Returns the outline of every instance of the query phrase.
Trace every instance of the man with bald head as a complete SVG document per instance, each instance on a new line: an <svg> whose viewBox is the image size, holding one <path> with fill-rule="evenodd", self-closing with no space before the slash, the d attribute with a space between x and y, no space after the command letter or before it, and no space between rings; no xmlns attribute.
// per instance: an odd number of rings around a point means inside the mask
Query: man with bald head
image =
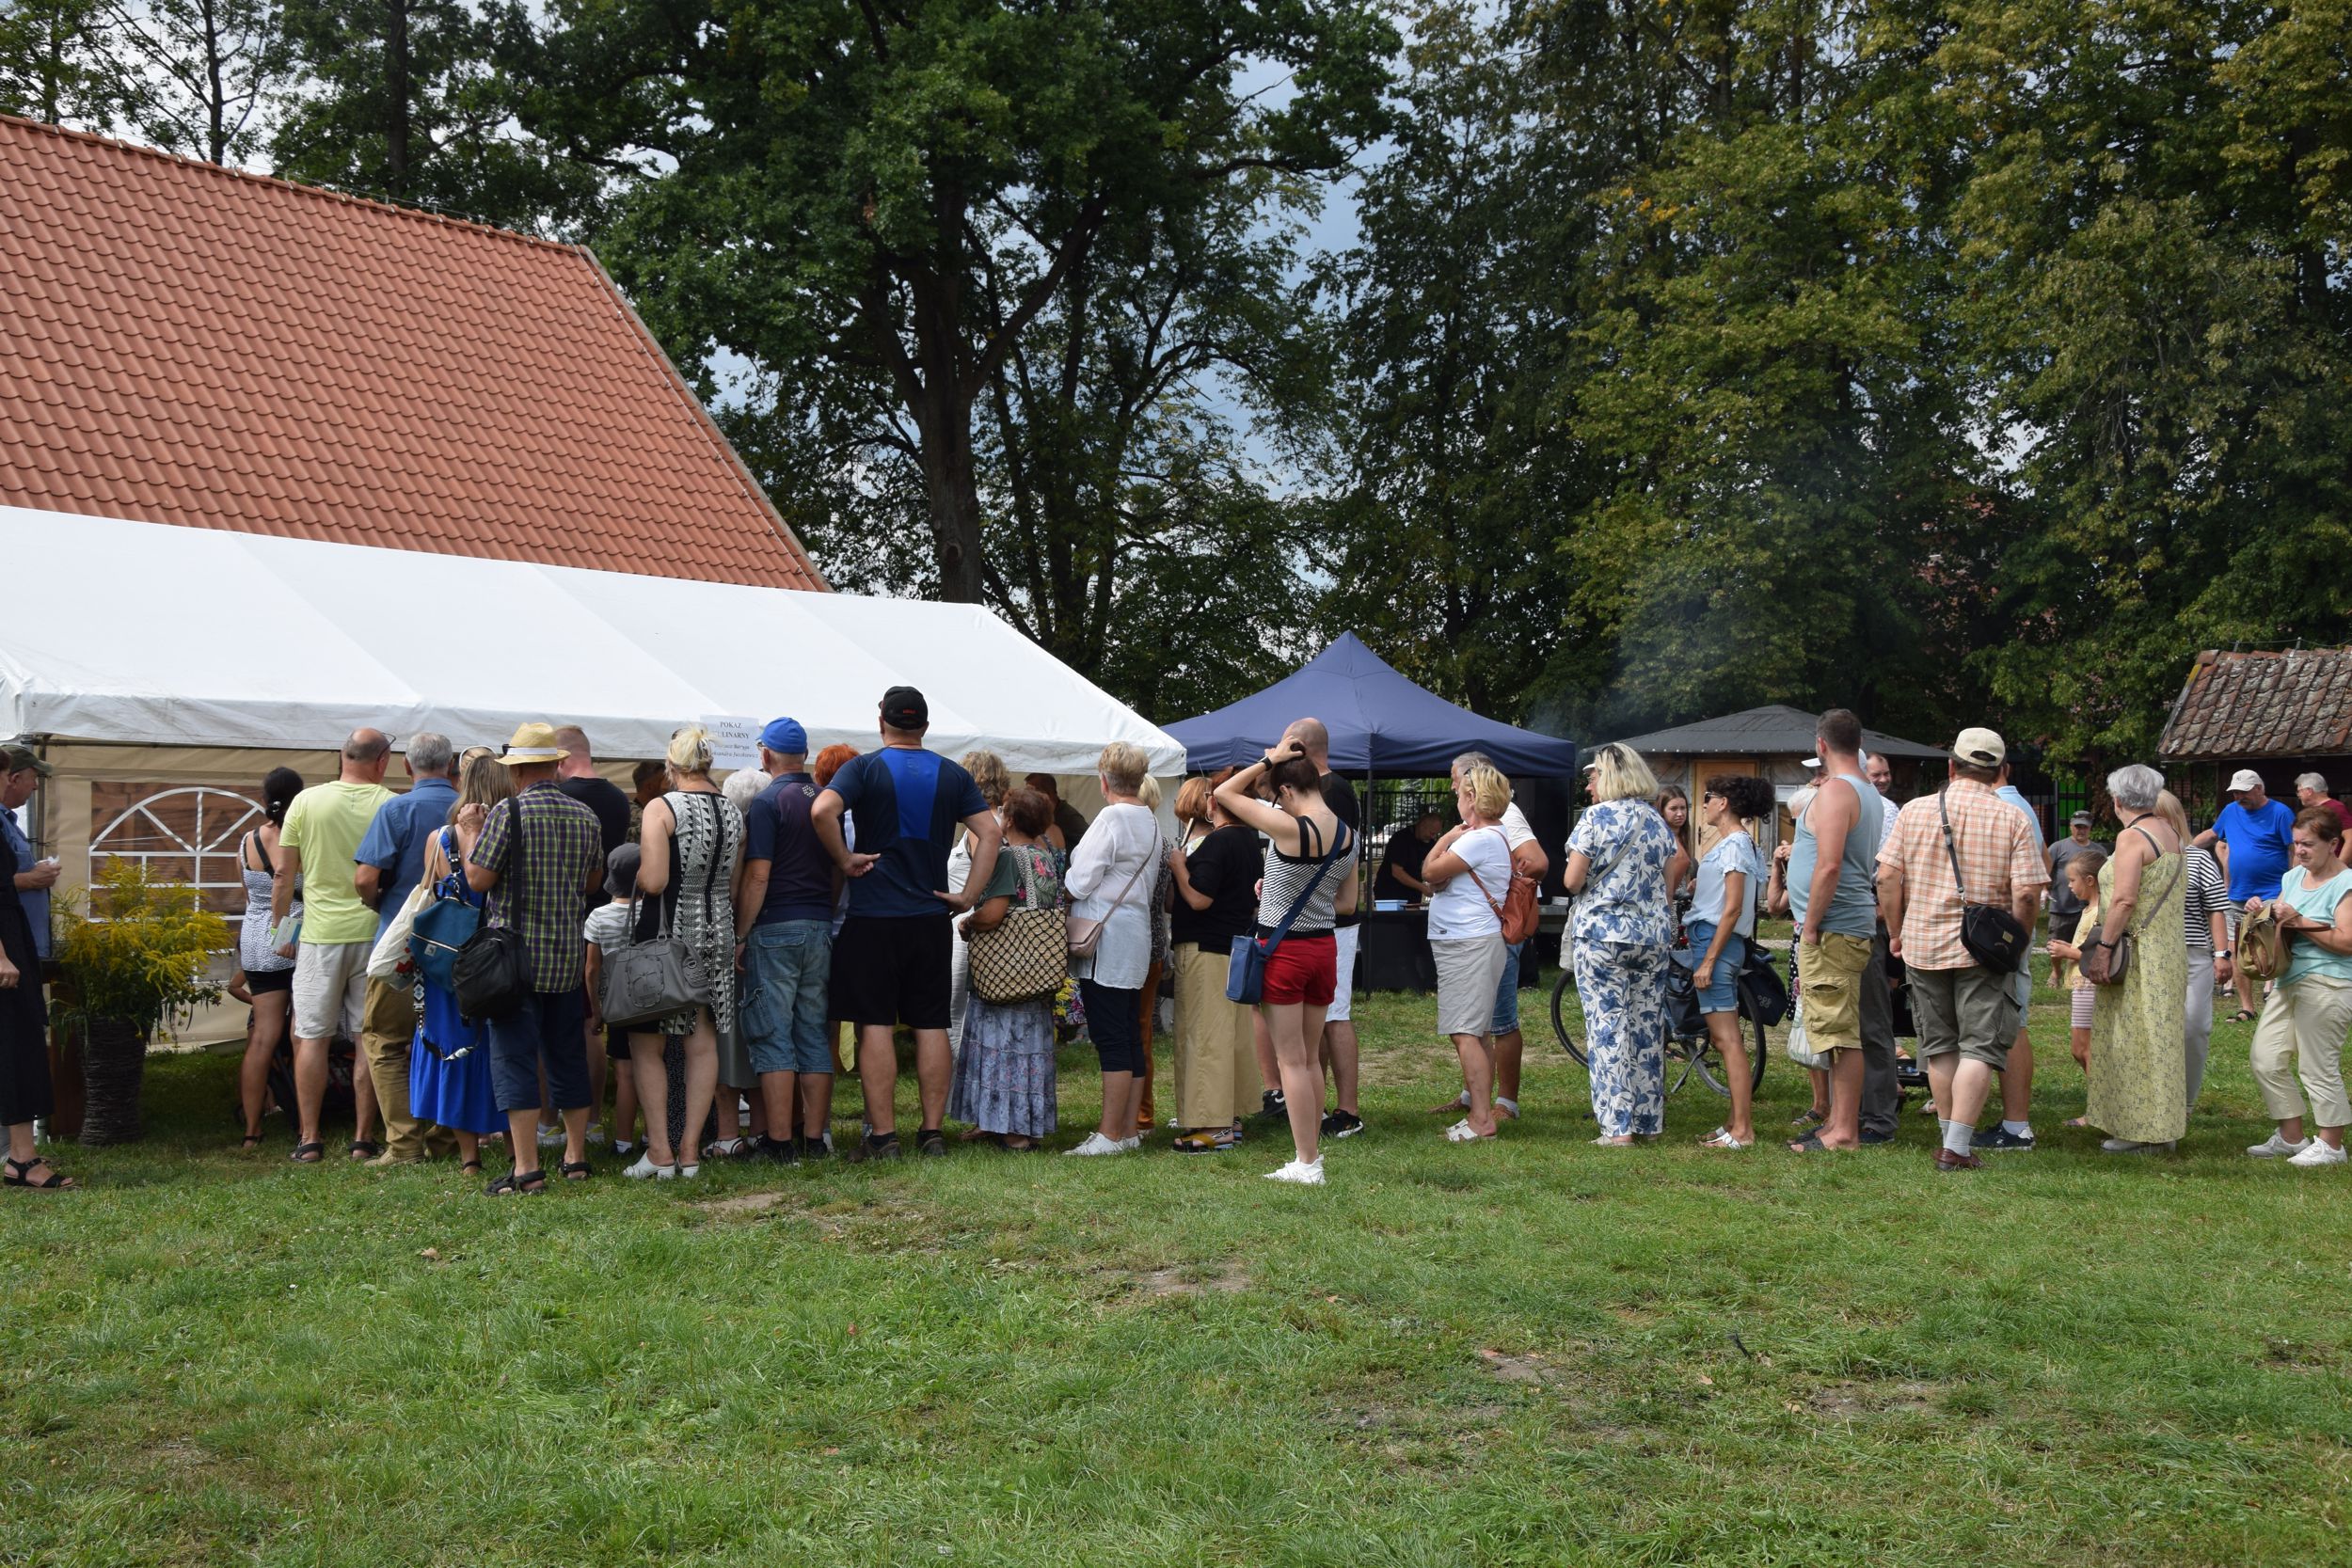
<svg viewBox="0 0 2352 1568"><path fill-rule="evenodd" d="M1334 1084L1335 1107L1323 1117L1321 1132L1325 1138L1344 1138L1360 1132L1359 1043L1351 1014L1352 985L1362 916L1359 910L1337 916L1334 933L1336 947L1336 985L1332 1001L1326 1014L1320 1055ZM1353 785L1330 768L1328 728L1318 719L1303 718L1287 726L1282 740L1296 742L1319 771L1324 798L1335 816L1361 844L1361 810Z"/></svg>
<svg viewBox="0 0 2352 1568"><path fill-rule="evenodd" d="M281 828L272 896L274 928L285 922L299 877L305 911L295 941L279 945L279 954L295 960L293 993L294 1071L299 1128L295 1162L316 1164L324 1157L319 1127L331 1041L339 1031L356 1042L359 1039L367 986L366 965L377 934L378 917L357 886L358 850L379 809L392 795L383 784L390 758L391 737L375 729L359 729L343 743L338 780L306 788L293 800ZM357 1126L350 1151L354 1158L373 1158L384 1152L371 1138L376 1101L367 1071L354 1072Z"/></svg>

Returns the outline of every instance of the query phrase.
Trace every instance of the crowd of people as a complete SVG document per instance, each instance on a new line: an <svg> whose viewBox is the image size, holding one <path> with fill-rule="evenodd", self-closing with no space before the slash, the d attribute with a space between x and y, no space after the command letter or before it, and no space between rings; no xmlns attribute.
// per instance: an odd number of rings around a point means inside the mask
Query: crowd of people
<svg viewBox="0 0 2352 1568"><path fill-rule="evenodd" d="M262 1148L274 1062L290 1053L294 1162L320 1163L331 1041L357 1041L351 1158L387 1165L453 1156L471 1174L504 1141L494 1196L594 1176L591 1145L607 1138L632 1180L691 1179L708 1158L829 1159L834 1076L854 1069L865 1092L860 1157L898 1159L897 1032L912 1036L918 1155L945 1155L950 1119L1009 1152L1035 1152L1058 1131L1057 1050L1083 1033L1100 1063L1101 1117L1068 1156L1126 1155L1157 1122L1152 1034L1161 987L1174 1004L1174 1149L1198 1155L1237 1148L1252 1122L1287 1124L1291 1155L1268 1179L1321 1185L1324 1144L1360 1132L1359 1051L1349 1012L1359 916L1362 802L1330 766L1326 727L1302 718L1256 761L1184 783L1167 833L1144 752L1113 743L1097 759L1104 808L1089 822L1040 774L1016 784L996 755L931 752L923 694L898 686L882 698L875 748L810 750L803 725L779 717L759 734L756 765L715 783L711 736L690 724L626 794L600 775L580 729L527 722L496 751L417 734L401 752L409 788L388 789L394 737L362 728L342 749L337 779L310 786L284 768L263 780L262 819L237 845L246 898L234 990L252 1008L238 1091L245 1148ZM1597 1145L1645 1144L1663 1132L1669 966L1682 963L1730 1086L1729 1115L1702 1143L1738 1152L1758 1142L1739 1007L1761 913L1793 922L1792 991L1816 1094L1788 1148L1802 1156L1893 1143L1902 1102L1892 995L1899 975L1938 1126L1937 1168L1980 1169L1984 1154L2032 1149L2029 938L2047 904L2049 980L2070 993L2071 1049L2087 1074L2086 1123L2114 1154L2171 1148L2202 1085L2216 986L2234 987L2273 1134L2248 1153L2313 1166L2345 1162L2342 1051L2352 1022L2352 870L2344 860L2347 813L2314 774L2292 812L2242 770L2212 829L2196 836L2155 769L2129 765L2106 779L2116 840L2095 844L2088 812L2047 847L1994 731L1963 730L1940 787L1898 806L1851 712L1824 713L1790 841L1766 855L1755 829L1778 818L1772 788L1748 773L1706 780L1695 855L1684 841L1692 804L1622 744L1594 752L1560 879L1571 900L1565 952L1583 1010ZM1451 768L1454 822L1422 812L1380 857L1376 893L1427 900L1437 1031L1454 1046L1462 1076L1446 1140L1486 1142L1519 1115L1518 973L1528 943L1506 941L1514 879L1540 882L1551 861L1492 761L1470 752ZM33 1145L50 1099L38 987L55 876L0 817L0 1105L11 1186L71 1187ZM2233 955L2246 921L2278 929L2286 953L2265 1001ZM466 962L496 946L514 973L495 1005L469 1006ZM6 754L10 806L37 788L47 766L20 747Z"/></svg>

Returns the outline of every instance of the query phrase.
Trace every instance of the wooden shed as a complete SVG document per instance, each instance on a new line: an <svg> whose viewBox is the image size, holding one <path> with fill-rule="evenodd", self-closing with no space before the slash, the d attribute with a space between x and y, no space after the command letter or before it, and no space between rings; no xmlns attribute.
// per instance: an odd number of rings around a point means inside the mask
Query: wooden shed
<svg viewBox="0 0 2352 1568"><path fill-rule="evenodd" d="M1772 785L1782 807L1777 829L1785 840L1794 830L1786 804L1798 789L1814 781L1818 770L1804 766L1814 755L1814 736L1819 715L1777 703L1622 739L1647 761L1662 784L1679 784L1694 803L1686 836L1695 854L1702 824L1695 807L1707 776L1730 771L1765 777ZM1893 771L1892 798L1903 801L1941 779L1948 752L1865 728L1865 750L1888 760Z"/></svg>

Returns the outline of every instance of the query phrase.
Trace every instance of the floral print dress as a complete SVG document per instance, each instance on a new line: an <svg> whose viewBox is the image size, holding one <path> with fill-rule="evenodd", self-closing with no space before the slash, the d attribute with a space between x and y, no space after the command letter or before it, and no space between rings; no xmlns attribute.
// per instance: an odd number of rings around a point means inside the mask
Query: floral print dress
<svg viewBox="0 0 2352 1568"><path fill-rule="evenodd" d="M1674 924L1665 873L1677 848L1673 830L1646 800L1627 799L1597 803L1581 814L1567 846L1590 863L1585 887L1573 905L1571 959L1585 1024L1593 1111L1603 1137L1654 1134L1662 1131L1664 1101L1664 1040L1667 1027L1666 975Z"/></svg>

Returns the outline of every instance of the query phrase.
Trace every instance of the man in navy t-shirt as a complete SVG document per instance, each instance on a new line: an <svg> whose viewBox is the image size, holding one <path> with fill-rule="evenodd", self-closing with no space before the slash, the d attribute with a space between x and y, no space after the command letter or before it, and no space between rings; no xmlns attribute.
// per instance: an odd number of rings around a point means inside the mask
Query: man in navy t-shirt
<svg viewBox="0 0 2352 1568"><path fill-rule="evenodd" d="M788 1163L822 1156L832 1093L831 1033L827 1006L832 948L832 917L841 877L812 826L811 814L819 792L804 765L808 743L803 725L782 717L765 727L759 740L759 765L771 782L746 811L747 842L736 911L744 989L738 1017L765 1102L767 1130L759 1147L766 1156Z"/></svg>
<svg viewBox="0 0 2352 1568"><path fill-rule="evenodd" d="M929 721L927 700L912 687L893 687L880 705L881 749L846 763L818 798L810 818L824 849L850 882L850 909L831 952L831 1011L857 1028L859 1074L866 1092L869 1158L897 1158L894 1097L898 1071L891 1029L901 1022L915 1034L920 1107L919 1152L945 1155L944 1120L952 1068L948 1040L953 920L989 882L1002 838L1002 827L964 768L922 748ZM960 826L974 833L971 873L963 890L947 889L946 863ZM845 812L853 819L856 852L849 850L841 830Z"/></svg>

